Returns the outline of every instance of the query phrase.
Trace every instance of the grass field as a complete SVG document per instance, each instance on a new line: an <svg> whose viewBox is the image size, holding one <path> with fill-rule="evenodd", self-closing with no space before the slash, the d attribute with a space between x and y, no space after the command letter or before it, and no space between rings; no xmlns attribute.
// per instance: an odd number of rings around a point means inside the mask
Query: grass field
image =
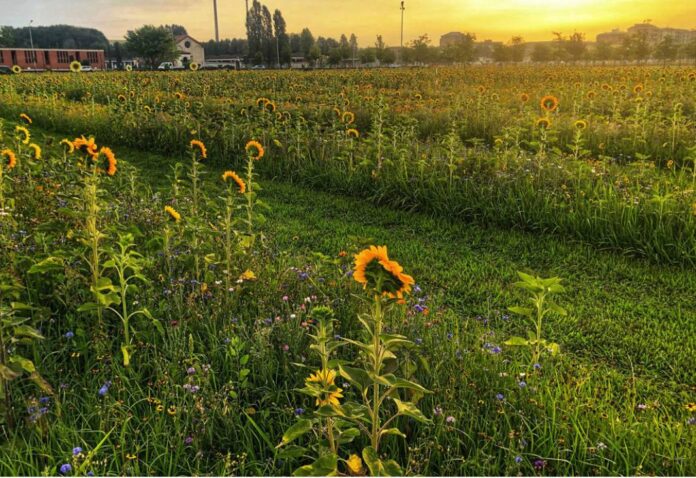
<svg viewBox="0 0 696 478"><path fill-rule="evenodd" d="M171 144L166 154L157 154L155 144L116 141L120 132L95 122L96 142L108 144L119 160L113 177L90 167L89 145L70 154L61 140L93 132L68 114L62 125L50 114L57 102L35 112L29 104L31 143L41 145L41 158L22 142L12 101L5 103L3 147L17 152L17 166L5 164L2 269L3 340L38 335L17 333L22 324L34 326L44 338L11 346L2 361L14 370L31 359L42 379L23 367L23 377L4 382L4 434L0 471L4 474L290 474L301 466L299 474L357 473L355 455L363 472L390 474L687 475L696 473L696 372L692 364L696 351L696 277L686 248L679 259L585 236L560 227L517 219L493 220L484 203L463 205L472 189L449 190L458 200L446 199L447 180L401 189L398 181L373 185L310 157L306 168L291 174L293 150L256 134L267 154L256 162L255 151L221 153L223 140L204 138L210 158L202 159L196 145L187 151ZM412 384L390 393L416 410L385 402L381 415L399 430L383 437L374 456L374 437L357 426L354 436L345 414L360 413L362 381L339 367L370 367L370 361L355 344L373 337L377 303L386 308L385 333L404 336L395 362L382 365ZM354 255L369 244L385 245L417 284L402 304L366 294L352 276ZM562 277L566 291L550 295L568 314L551 308L543 322L543 350L509 345L512 336L527 336L530 321L508 308L526 304L529 292L514 286L518 271L542 277ZM490 183L487 192L497 194L499 207L512 201L532 215L536 203L521 184ZM658 165L641 186L668 180L682 188L691 173L688 153L682 153L680 170ZM672 221L669 234L685 234L694 219L672 208L660 221ZM648 210L635 211L633 220L613 230L633 234L650 223ZM309 375L325 369L343 370L334 381L311 382ZM239 195L235 183L219 179L233 166L248 189ZM120 288L118 264L131 264L123 270L138 288ZM340 407L315 405L337 391L341 387ZM538 153L515 153L516 161L534 161ZM484 162L507 155L491 147ZM570 153L548 155L548 161L567 161ZM180 221L163 211L166 204L182 214ZM367 144L376 136L374 122L365 134ZM138 251L142 256L124 254L118 243ZM146 309L124 326L121 317ZM589 208L585 212L608 222L608 217ZM337 348L323 359L321 345ZM80 75L55 81L86 82ZM95 248L100 278L93 277ZM631 164L613 164L625 175ZM335 329L320 340L323 325ZM126 121L121 113L111 113L118 124ZM460 212L450 217L439 205ZM95 168L108 156L100 151ZM335 320L324 320L329 307ZM360 323L359 313L373 318Z"/></svg>

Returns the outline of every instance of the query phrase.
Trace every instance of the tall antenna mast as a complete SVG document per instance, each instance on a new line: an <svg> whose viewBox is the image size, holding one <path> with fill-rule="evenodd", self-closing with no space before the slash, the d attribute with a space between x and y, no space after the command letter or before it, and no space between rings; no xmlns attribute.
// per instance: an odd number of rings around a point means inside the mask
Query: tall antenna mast
<svg viewBox="0 0 696 478"><path fill-rule="evenodd" d="M215 38L216 42L219 42L219 34L218 17L217 4L217 0L213 0L214 11L215 31Z"/></svg>
<svg viewBox="0 0 696 478"><path fill-rule="evenodd" d="M406 1L402 0L400 8L401 12L401 34L400 51L401 61L403 58L403 46L404 24L404 18L405 2Z"/></svg>

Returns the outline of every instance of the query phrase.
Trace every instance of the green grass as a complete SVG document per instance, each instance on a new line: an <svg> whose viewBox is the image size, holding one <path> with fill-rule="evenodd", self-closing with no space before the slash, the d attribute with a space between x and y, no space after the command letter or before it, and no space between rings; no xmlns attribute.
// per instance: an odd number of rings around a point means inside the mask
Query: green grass
<svg viewBox="0 0 696 478"><path fill-rule="evenodd" d="M0 453L0 474L54 474L59 464L70 462L71 448L79 445L91 453L110 430L111 434L95 455L94 470L106 474L204 475L209 474L268 475L287 474L308 460L283 458L272 449L293 420L295 406L311 410L314 404L297 392L308 372L298 362L314 368L316 361L307 348L307 332L288 319L266 327L262 319L289 313L279 298L286 293L298 304L306 295L325 292L339 319L338 333L348 336L353 332L358 302L336 272L319 271L310 256L317 251L333 258L364 240L389 246L391 256L400 262L431 298L432 314L409 317L391 325L399 332L424 342L409 358L421 358L429 367L419 366L414 378L435 393L418 404L428 417L437 405L445 412L428 427L404 420L398 423L408 436L407 444L395 438L386 442L382 452L400 461L410 474L489 475L542 474L561 475L696 474L696 427L685 425L688 415L683 404L693 401L696 312L693 292L696 279L692 271L621 256L552 236L477 226L376 206L362 200L318 192L276 181L263 181L260 197L271 206L263 231L268 241L254 260L260 280L241 304L227 310L216 292L208 302L164 300L156 278L143 299L166 325L165 335L140 334L134 366L125 370L119 363L116 337L95 337L84 317L69 309L45 327L46 340L35 359L41 371L59 390L47 418L17 429ZM570 312L566 318L551 317L544 330L545 337L560 343L564 354L556 360L544 360L542 371L530 373L525 357L509 349L494 355L482 349L485 342L500 344L512 334L522 334L527 328L518 317L502 318L509 306L521 304L525 297L512 286L518 270L565 278L568 292L557 299ZM148 194L149 184L166 200L169 195L168 169L177 159L112 146L123 166L134 166L144 184L133 199L125 188L116 208L141 225L154 220L145 231L155 235L162 204ZM213 372L192 376L202 389L196 397L184 392L188 366L201 367L210 363ZM212 199L220 190L220 169L207 166L203 188ZM293 267L310 266L313 279L326 274L327 283L319 287L294 279ZM248 385L239 380L241 355L250 355ZM106 380L114 380L109 393L102 398L95 393ZM239 354L222 339L239 337ZM544 471L535 471L532 463L540 458L548 462ZM149 397L161 399L166 410L158 413ZM141 243L139 250L153 256L158 250ZM62 336L69 326L77 332L70 342ZM528 371L526 388L519 385L521 371ZM27 385L19 391L27 398L36 392ZM174 417L165 413L170 404L178 408ZM453 427L443 421L449 414L457 420ZM167 323L167 317L179 320L177 327ZM68 292L85 288L75 282Z"/></svg>
<svg viewBox="0 0 696 478"><path fill-rule="evenodd" d="M516 271L532 272L542 276L558 276L564 278L570 292L559 300L571 311L568 317L548 323L548 335L565 349L589 360L599 360L624 372L635 369L648 376L684 384L696 382L696 370L692 365L696 349L696 275L691 269L657 265L651 262L597 250L591 246L548 235L463 224L417 213L399 211L372 205L365 201L323 193L276 181L264 181L262 196L272 207L268 214L268 236L279 248L302 252L316 251L333 256L351 244L350 236L369 238L375 243L385 244L401 262L408 265L418 283L443 294L444 304L454 309L463 319L479 316L494 319L523 299L510 286L516 279ZM166 175L173 159L129 151L121 153L142 171L142 176L157 186L167 186ZM496 324L506 333L521 333L524 327L519 317L511 316L509 321ZM214 188L222 168L208 170Z"/></svg>

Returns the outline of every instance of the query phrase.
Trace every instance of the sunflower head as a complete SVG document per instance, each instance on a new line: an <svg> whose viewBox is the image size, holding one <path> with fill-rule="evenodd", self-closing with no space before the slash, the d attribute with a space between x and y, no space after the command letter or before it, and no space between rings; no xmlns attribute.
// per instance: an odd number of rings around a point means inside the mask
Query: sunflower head
<svg viewBox="0 0 696 478"><path fill-rule="evenodd" d="M207 150L204 143L202 141L193 139L190 143L190 147L195 151L198 150L202 159L206 159L207 157Z"/></svg>
<svg viewBox="0 0 696 478"><path fill-rule="evenodd" d="M264 156L265 152L263 146L258 142L254 140L248 142L245 146L245 150L250 157L255 160L260 160Z"/></svg>
<svg viewBox="0 0 696 478"><path fill-rule="evenodd" d="M588 126L587 121L581 119L574 122L574 126L576 130L585 130L587 127Z"/></svg>
<svg viewBox="0 0 696 478"><path fill-rule="evenodd" d="M93 137L90 137L88 140L84 135L79 138L76 138L73 142L73 147L77 150L87 154L91 156L95 161L99 154L98 147Z"/></svg>
<svg viewBox="0 0 696 478"><path fill-rule="evenodd" d="M551 112L555 111L558 107L559 103L558 99L552 95L547 95L541 98L540 104L541 108L546 111Z"/></svg>
<svg viewBox="0 0 696 478"><path fill-rule="evenodd" d="M404 293L409 293L414 282L412 277L403 273L403 267L397 262L389 259L386 246L371 246L355 256L354 279L363 285L363 288L368 288L378 294L401 299Z"/></svg>
<svg viewBox="0 0 696 478"><path fill-rule="evenodd" d="M343 398L342 389L335 385L336 371L329 369L322 369L311 375L306 379L305 383L306 387L312 391L312 395L316 397L316 405L320 407L327 405L338 406L340 403L339 399Z"/></svg>
<svg viewBox="0 0 696 478"><path fill-rule="evenodd" d="M19 116L20 119L24 122L29 125L31 125L33 121L32 120L30 116L24 113L21 113Z"/></svg>
<svg viewBox="0 0 696 478"><path fill-rule="evenodd" d="M346 131L346 135L350 138L358 138L359 136L359 132L357 129L351 128Z"/></svg>
<svg viewBox="0 0 696 478"><path fill-rule="evenodd" d="M14 74L18 74L22 72L22 68L18 65L13 65L11 69Z"/></svg>
<svg viewBox="0 0 696 478"><path fill-rule="evenodd" d="M364 469L362 460L359 456L355 454L351 454L349 458L346 461L346 465L350 474L350 475L357 476L364 474Z"/></svg>
<svg viewBox="0 0 696 478"><path fill-rule="evenodd" d="M42 155L42 151L40 147L36 144L32 143L29 146L32 152L32 158L36 160L37 160L41 159Z"/></svg>
<svg viewBox="0 0 696 478"><path fill-rule="evenodd" d="M70 63L70 70L75 73L80 73L82 70L82 66L80 62L76 60Z"/></svg>
<svg viewBox="0 0 696 478"><path fill-rule="evenodd" d="M342 114L342 119L343 123L349 125L355 122L355 114L349 111L347 111Z"/></svg>
<svg viewBox="0 0 696 478"><path fill-rule="evenodd" d="M246 191L246 183L233 171L225 171L222 176L223 181L228 182L229 180L233 181L238 185L240 194L244 194Z"/></svg>
<svg viewBox="0 0 696 478"><path fill-rule="evenodd" d="M173 207L169 206L165 206L164 209L165 212L173 222L177 223L181 220L181 216Z"/></svg>
<svg viewBox="0 0 696 478"><path fill-rule="evenodd" d="M193 62L189 64L189 69L192 71L197 71L199 68L199 64L194 62Z"/></svg>
<svg viewBox="0 0 696 478"><path fill-rule="evenodd" d="M111 149L107 147L102 147L100 150L100 154L104 156L106 160L106 174L110 176L114 176L117 170L117 161L115 155Z"/></svg>
<svg viewBox="0 0 696 478"><path fill-rule="evenodd" d="M539 118L536 122L536 126L541 129L548 129L551 125L551 121L549 118L541 117L543 118Z"/></svg>
<svg viewBox="0 0 696 478"><path fill-rule="evenodd" d="M66 148L65 150L68 154L72 154L74 152L75 148L73 144L74 143L67 139L62 139L59 144L65 147Z"/></svg>
<svg viewBox="0 0 696 478"><path fill-rule="evenodd" d="M18 125L15 128L16 136L17 140L21 142L25 145L29 143L31 139L31 135L29 131L26 127Z"/></svg>
<svg viewBox="0 0 696 478"><path fill-rule="evenodd" d="M0 160L6 160L7 169L9 170L14 168L16 165L17 161L16 156L13 151L12 151L8 149L3 149L0 153Z"/></svg>

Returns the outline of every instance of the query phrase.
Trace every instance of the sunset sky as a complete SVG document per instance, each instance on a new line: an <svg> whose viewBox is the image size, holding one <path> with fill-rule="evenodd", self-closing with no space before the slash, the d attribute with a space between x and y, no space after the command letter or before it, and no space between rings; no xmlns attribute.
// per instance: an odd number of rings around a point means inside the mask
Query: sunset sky
<svg viewBox="0 0 696 478"><path fill-rule="evenodd" d="M551 39L551 31L570 33L576 30L586 33L589 41L598 33L619 27L624 30L631 25L650 18L655 25L696 29L696 2L683 0L406 0L405 42L427 32L436 44L441 34L453 31L475 32L478 39L508 40L512 35L521 35L528 41ZM110 39L122 39L126 31L146 23L159 24L172 23L183 24L192 36L204 42L214 36L212 0L0 0L0 24L25 27L32 18L36 26L62 23L99 28ZM356 33L362 47L372 44L376 35L381 33L389 45L398 45L400 24L399 0L265 0L269 9L281 8L290 32L298 32L307 25L316 36L338 36L342 33ZM218 0L220 34L222 38L245 36L243 21L245 0Z"/></svg>

